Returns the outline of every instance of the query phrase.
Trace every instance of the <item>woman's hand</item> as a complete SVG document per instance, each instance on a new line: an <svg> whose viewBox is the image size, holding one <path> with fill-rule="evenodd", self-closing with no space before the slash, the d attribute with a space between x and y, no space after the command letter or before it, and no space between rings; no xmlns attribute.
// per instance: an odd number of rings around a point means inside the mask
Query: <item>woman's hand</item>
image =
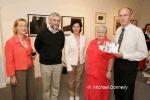
<svg viewBox="0 0 150 100"><path fill-rule="evenodd" d="M10 82L12 85L16 85L17 84L17 80L15 75L10 77Z"/></svg>
<svg viewBox="0 0 150 100"><path fill-rule="evenodd" d="M107 71L106 74L107 79L109 79L110 81L111 77L111 71Z"/></svg>

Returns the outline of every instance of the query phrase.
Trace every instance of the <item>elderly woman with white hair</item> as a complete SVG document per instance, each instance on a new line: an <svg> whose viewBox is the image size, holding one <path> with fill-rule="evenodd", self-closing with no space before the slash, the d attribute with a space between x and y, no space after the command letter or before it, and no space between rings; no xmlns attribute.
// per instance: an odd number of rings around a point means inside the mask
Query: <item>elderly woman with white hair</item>
<svg viewBox="0 0 150 100"><path fill-rule="evenodd" d="M105 26L101 25L97 30L96 39L92 40L89 44L87 48L86 55L86 70L85 87L85 96L86 100L109 100L109 96L110 92L109 87L110 86L111 72L112 67L114 58L113 55L110 54L102 51L99 49L99 45L103 45L106 42L110 42L110 41L106 36L107 28Z"/></svg>

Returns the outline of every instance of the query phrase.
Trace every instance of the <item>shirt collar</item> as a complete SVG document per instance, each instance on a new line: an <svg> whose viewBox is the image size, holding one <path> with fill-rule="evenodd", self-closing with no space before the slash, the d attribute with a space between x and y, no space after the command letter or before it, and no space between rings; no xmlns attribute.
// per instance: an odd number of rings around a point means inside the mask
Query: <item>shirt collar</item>
<svg viewBox="0 0 150 100"><path fill-rule="evenodd" d="M131 23L129 24L125 27L121 26L121 29L124 28L126 32L127 31L131 28L130 27L132 24Z"/></svg>
<svg viewBox="0 0 150 100"><path fill-rule="evenodd" d="M50 26L48 27L49 31L50 31L55 34L56 33L60 31L58 30L55 31L51 26Z"/></svg>

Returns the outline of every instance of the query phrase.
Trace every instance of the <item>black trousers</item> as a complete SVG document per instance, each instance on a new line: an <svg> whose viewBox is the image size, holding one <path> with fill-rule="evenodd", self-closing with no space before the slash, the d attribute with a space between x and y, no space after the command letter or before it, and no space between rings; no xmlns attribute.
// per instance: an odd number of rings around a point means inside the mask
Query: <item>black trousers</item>
<svg viewBox="0 0 150 100"><path fill-rule="evenodd" d="M114 85L117 86L127 86L127 90L123 89L115 89L114 92L115 96L115 100L134 100L134 94L135 82L137 74L138 66L138 62L134 61L130 61L123 59L116 59L114 63Z"/></svg>

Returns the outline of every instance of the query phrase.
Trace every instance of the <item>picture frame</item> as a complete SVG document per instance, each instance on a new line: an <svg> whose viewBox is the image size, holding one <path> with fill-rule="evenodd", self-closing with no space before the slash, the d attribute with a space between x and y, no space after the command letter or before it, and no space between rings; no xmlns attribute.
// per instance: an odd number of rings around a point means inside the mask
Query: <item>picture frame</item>
<svg viewBox="0 0 150 100"><path fill-rule="evenodd" d="M95 23L98 24L106 24L106 13L104 13L96 12L95 17Z"/></svg>
<svg viewBox="0 0 150 100"><path fill-rule="evenodd" d="M84 32L84 17L80 17L68 16L62 16L61 23L61 30L64 32L65 36L69 36L72 32L71 31L71 22L75 20L77 20L81 21L82 25L81 33L83 36Z"/></svg>
<svg viewBox="0 0 150 100"><path fill-rule="evenodd" d="M48 16L50 15L46 15L34 14L29 14L27 15L28 19L28 30L29 28L28 36L31 37L36 37L38 33L44 29L44 28L48 27Z"/></svg>
<svg viewBox="0 0 150 100"><path fill-rule="evenodd" d="M119 19L119 17L118 16L114 16L114 21L113 30L113 34L115 34L115 33L117 29L117 28L121 26Z"/></svg>

